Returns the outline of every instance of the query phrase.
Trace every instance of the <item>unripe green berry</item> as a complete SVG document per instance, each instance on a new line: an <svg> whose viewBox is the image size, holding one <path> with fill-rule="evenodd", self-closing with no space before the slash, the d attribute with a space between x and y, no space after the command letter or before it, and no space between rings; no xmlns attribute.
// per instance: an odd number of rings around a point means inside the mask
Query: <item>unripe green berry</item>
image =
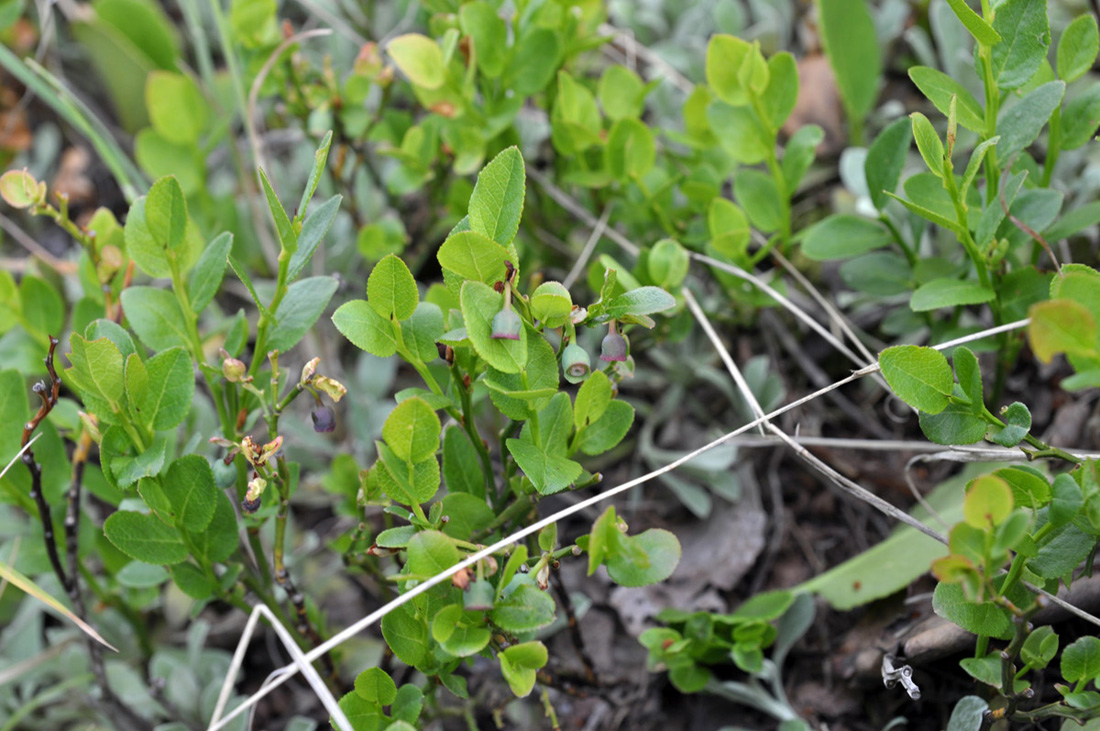
<svg viewBox="0 0 1100 731"><path fill-rule="evenodd" d="M574 342L570 342L562 352L562 366L565 378L569 383L574 384L583 382L589 374L591 369L591 364L588 352Z"/></svg>

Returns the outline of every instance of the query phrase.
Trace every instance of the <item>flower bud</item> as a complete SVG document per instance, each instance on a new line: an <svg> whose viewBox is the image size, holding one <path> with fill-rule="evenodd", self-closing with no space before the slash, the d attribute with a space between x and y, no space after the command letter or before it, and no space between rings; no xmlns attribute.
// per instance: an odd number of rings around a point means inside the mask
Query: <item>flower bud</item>
<svg viewBox="0 0 1100 731"><path fill-rule="evenodd" d="M223 374L228 382L235 383L241 380L247 374L247 366L241 361L235 358L228 357L223 360L222 367Z"/></svg>
<svg viewBox="0 0 1100 731"><path fill-rule="evenodd" d="M491 337L495 339L500 339L519 340L522 327L522 321L518 314L507 306L495 315L492 322L492 330Z"/></svg>
<svg viewBox="0 0 1100 731"><path fill-rule="evenodd" d="M311 413L311 416L315 432L322 433L328 433L334 431L336 426L334 413L328 406L322 405L317 405Z"/></svg>
<svg viewBox="0 0 1100 731"><path fill-rule="evenodd" d="M624 337L613 329L603 338L601 345L601 352L600 359L607 362L622 362L626 361L628 352L628 346Z"/></svg>
<svg viewBox="0 0 1100 731"><path fill-rule="evenodd" d="M565 378L569 383L574 384L583 382L589 374L591 369L591 364L588 352L574 342L570 342L562 352L562 366Z"/></svg>

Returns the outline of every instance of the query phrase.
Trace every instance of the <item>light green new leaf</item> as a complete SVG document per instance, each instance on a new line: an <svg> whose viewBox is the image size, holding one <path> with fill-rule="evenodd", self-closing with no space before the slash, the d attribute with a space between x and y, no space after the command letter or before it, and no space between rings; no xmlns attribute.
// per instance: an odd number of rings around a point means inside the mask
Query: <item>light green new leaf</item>
<svg viewBox="0 0 1100 731"><path fill-rule="evenodd" d="M1064 649L1062 656L1060 670L1066 681L1073 683L1083 680L1092 680L1100 677L1100 639L1093 636L1086 636L1078 639Z"/></svg>
<svg viewBox="0 0 1100 731"><path fill-rule="evenodd" d="M1056 354L1063 353L1086 356L1096 355L1097 349L1097 325L1095 319L1088 309L1075 301L1067 299L1058 299L1034 304L1029 311L1031 321L1028 327L1028 337L1031 348L1040 361L1048 364Z"/></svg>
<svg viewBox="0 0 1100 731"><path fill-rule="evenodd" d="M707 83L720 99L730 105L737 106L748 104L748 96L739 79L739 71L745 58L753 47L747 42L731 35L716 34L711 37L707 47L705 67Z"/></svg>
<svg viewBox="0 0 1100 731"><path fill-rule="evenodd" d="M145 88L145 101L153 127L164 138L174 143L192 145L196 143L206 124L208 107L206 101L194 81L182 74L166 71L155 70L147 76Z"/></svg>
<svg viewBox="0 0 1100 731"><path fill-rule="evenodd" d="M264 171L261 167L258 171L265 196L282 248L291 254L297 250L297 233L291 221Z"/></svg>
<svg viewBox="0 0 1100 731"><path fill-rule="evenodd" d="M289 262L287 280L293 281L309 261L335 219L342 199L341 195L335 195L320 206L305 218L297 239L297 248L294 252Z"/></svg>
<svg viewBox="0 0 1100 731"><path fill-rule="evenodd" d="M466 231L450 235L440 247L437 257L444 271L452 273L461 279L482 282L488 284L503 280L506 273L505 262L511 258L508 250L485 235L474 231Z"/></svg>
<svg viewBox="0 0 1100 731"><path fill-rule="evenodd" d="M386 46L386 50L402 73L416 86L429 90L436 90L443 86L446 80L446 71L442 49L434 40L420 34L410 33L393 38Z"/></svg>
<svg viewBox="0 0 1100 731"><path fill-rule="evenodd" d="M926 165L931 173L942 179L944 175L944 147L942 142L930 121L922 114L917 111L911 114L913 136L916 142L919 151Z"/></svg>
<svg viewBox="0 0 1100 731"><path fill-rule="evenodd" d="M533 690L537 671L547 664L548 654L545 647L541 642L535 641L510 646L499 653L497 657L500 664L502 674L517 697L526 697Z"/></svg>
<svg viewBox="0 0 1100 731"><path fill-rule="evenodd" d="M173 428L181 424L191 410L194 393L195 378L190 354L181 346L162 351L141 365L147 375L148 383L140 400L135 400L134 393L130 392L130 411L139 413L143 423L158 431ZM127 361L127 370L126 374L128 391L130 386L130 369L137 357L132 355Z"/></svg>
<svg viewBox="0 0 1100 731"><path fill-rule="evenodd" d="M935 349L911 345L902 345L888 348L879 355L879 363L884 377L893 392L908 405L930 414L935 414L946 408L954 383L952 372L945 356Z"/></svg>
<svg viewBox="0 0 1100 731"><path fill-rule="evenodd" d="M368 301L371 306L383 319L401 321L411 317L419 301L419 296L415 280L405 263L394 254L389 254L376 264L369 277L367 287Z"/></svg>
<svg viewBox="0 0 1100 731"><path fill-rule="evenodd" d="M965 27L978 42L987 46L992 46L1001 42L1001 36L987 21L970 8L965 0L947 0L948 4Z"/></svg>

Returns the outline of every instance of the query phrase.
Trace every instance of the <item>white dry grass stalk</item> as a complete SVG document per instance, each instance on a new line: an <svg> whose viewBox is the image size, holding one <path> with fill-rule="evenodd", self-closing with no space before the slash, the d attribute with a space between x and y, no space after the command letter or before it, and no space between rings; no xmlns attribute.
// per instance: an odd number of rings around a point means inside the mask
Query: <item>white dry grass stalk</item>
<svg viewBox="0 0 1100 731"><path fill-rule="evenodd" d="M611 211L611 205L607 205L595 226L592 229L589 237L579 256L565 278L562 283L566 289L570 289L572 285L577 279L590 258L596 246L602 237Z"/></svg>
<svg viewBox="0 0 1100 731"><path fill-rule="evenodd" d="M354 727L346 716L310 661L306 659L298 645L285 627L265 604L257 604L250 615L232 659L212 716L211 728L219 728L234 717L236 713L226 718L222 724L217 726L212 725L224 711L234 685L231 681L236 678L261 616L268 620L294 662L289 667L294 668L293 672L286 675L287 679L300 671L330 714L332 721L343 731L354 731Z"/></svg>
<svg viewBox="0 0 1100 731"><path fill-rule="evenodd" d="M657 469L567 507L512 534L489 546L470 555L465 559L410 589L302 656L300 661L283 667L276 671L265 685L222 719L220 708L213 716L206 731L216 731L223 728L234 718L254 706L263 698L322 656L380 620L389 613L436 586L448 580L457 572L470 567L488 556L509 548L517 542L562 519L582 511L674 470L695 458L783 414L862 377L878 372L879 368L876 362L828 386L776 409L704 445ZM1008 331L1024 328L1030 321L1025 319L969 335L934 347L941 350ZM223 686L222 695L228 695L235 679L229 674ZM921 524L917 524L926 531L931 530ZM237 654L244 653L239 644Z"/></svg>

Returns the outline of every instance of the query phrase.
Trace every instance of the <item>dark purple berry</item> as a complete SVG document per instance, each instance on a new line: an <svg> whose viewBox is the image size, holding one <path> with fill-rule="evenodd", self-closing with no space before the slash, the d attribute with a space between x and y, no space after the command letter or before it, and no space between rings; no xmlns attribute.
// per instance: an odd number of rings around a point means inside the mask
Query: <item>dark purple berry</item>
<svg viewBox="0 0 1100 731"><path fill-rule="evenodd" d="M327 406L319 405L311 411L311 416L315 432L322 433L334 432L336 426L335 417L332 409Z"/></svg>

